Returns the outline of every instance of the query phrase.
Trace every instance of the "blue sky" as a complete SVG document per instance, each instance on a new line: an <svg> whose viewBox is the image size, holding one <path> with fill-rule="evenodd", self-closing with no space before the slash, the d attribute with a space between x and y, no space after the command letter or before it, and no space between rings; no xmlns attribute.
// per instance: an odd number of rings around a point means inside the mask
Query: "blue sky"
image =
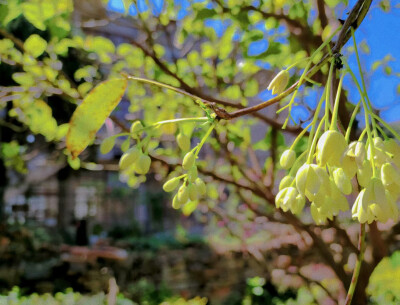
<svg viewBox="0 0 400 305"><path fill-rule="evenodd" d="M356 32L357 43L367 42L370 52L366 53L360 52L361 60L370 98L374 106L381 111L381 117L390 122L400 122L400 95L396 92L400 78L394 74L400 72L400 8L393 7L389 13L385 13L382 9L378 7L378 2L374 1L369 12L364 21ZM129 12L131 16L136 16L138 12L143 12L151 9L152 13L157 16L161 14L164 6L164 0L137 0L137 7L131 6ZM395 60L389 63L393 71L392 75L387 75L381 67L372 72L372 67L375 62L384 58L389 53ZM248 55L255 56L267 50L269 44L266 38L249 44ZM220 38L229 24L214 19L210 19L205 21L205 25L213 28ZM190 2L186 0L174 0L174 4L179 8L178 19L184 18L190 11ZM347 47L352 46L351 39L341 52L346 56L351 67L359 76L356 58L353 52L348 52ZM350 101L359 101L359 95L350 78L346 76L344 84L349 93ZM306 107L300 105L295 107L292 115L297 123L307 118L308 114ZM108 7L111 11L124 12L123 0L111 0ZM284 26L277 29L279 42L286 43ZM336 13L338 18L346 19L347 8L339 7ZM260 99L265 100L271 97L271 91L265 90L258 95ZM317 101L315 91L308 91L309 101ZM257 61L259 65L266 69L271 68L267 62ZM260 22L253 27L266 32L264 25ZM350 0L348 8L355 4L356 0ZM234 39L240 39L240 35L236 34ZM192 2L201 2L204 0L192 0ZM310 19L315 18L315 14L311 14ZM307 106L313 107L312 103Z"/></svg>

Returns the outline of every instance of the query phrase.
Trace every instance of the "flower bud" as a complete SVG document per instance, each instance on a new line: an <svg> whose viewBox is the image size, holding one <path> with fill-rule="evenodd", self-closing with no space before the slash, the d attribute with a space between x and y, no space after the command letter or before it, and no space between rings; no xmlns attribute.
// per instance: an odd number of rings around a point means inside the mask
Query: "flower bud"
<svg viewBox="0 0 400 305"><path fill-rule="evenodd" d="M286 150L285 150L281 156L280 160L280 164L282 167L282 168L287 170L288 169L292 167L296 159L296 154L294 150L290 149Z"/></svg>
<svg viewBox="0 0 400 305"><path fill-rule="evenodd" d="M375 164L377 167L381 167L384 163L389 162L390 162L390 158L389 157L386 153L386 149L383 141L380 137L376 137L373 139L374 145L374 158ZM371 160L372 152L371 145L368 145L367 156L368 160Z"/></svg>
<svg viewBox="0 0 400 305"><path fill-rule="evenodd" d="M387 151L394 156L391 158L391 162L393 162L399 169L400 167L400 147L398 143L393 139L389 139L384 141L384 145L386 150Z"/></svg>
<svg viewBox="0 0 400 305"><path fill-rule="evenodd" d="M343 153L346 149L347 145L346 141L344 137L341 133L337 131L329 130L322 135L318 141L317 148L317 159L320 165L324 167L327 163L331 166L339 166L341 158Z"/></svg>
<svg viewBox="0 0 400 305"><path fill-rule="evenodd" d="M183 161L182 166L184 170L188 170L192 168L195 163L195 159L196 159L194 152L190 151L184 157Z"/></svg>
<svg viewBox="0 0 400 305"><path fill-rule="evenodd" d="M121 170L125 170L126 169L131 165L140 157L141 153L141 151L135 146L131 148L122 155L119 162L119 167Z"/></svg>
<svg viewBox="0 0 400 305"><path fill-rule="evenodd" d="M197 188L195 184L192 183L188 185L189 198L192 202L193 201L197 200L198 196Z"/></svg>
<svg viewBox="0 0 400 305"><path fill-rule="evenodd" d="M182 205L179 201L178 199L178 195L176 194L173 199L172 203L172 207L175 209L179 209Z"/></svg>
<svg viewBox="0 0 400 305"><path fill-rule="evenodd" d="M299 214L300 214L304 207L306 202L306 199L304 195L300 194L299 193L296 197L296 201L294 205L291 208L291 212L296 215Z"/></svg>
<svg viewBox="0 0 400 305"><path fill-rule="evenodd" d="M292 183L294 179L294 177L292 176L286 176L284 177L283 177L279 185L279 190L281 190L285 188L290 186Z"/></svg>
<svg viewBox="0 0 400 305"><path fill-rule="evenodd" d="M313 164L304 164L298 171L296 175L296 185L298 190L300 194L305 195L311 202L314 197L318 192L320 188L321 184L321 180L316 171L318 167Z"/></svg>
<svg viewBox="0 0 400 305"><path fill-rule="evenodd" d="M298 191L293 187L287 187L280 191L277 195L275 199L275 203L277 208L281 208L283 211L287 212L290 208L291 206L296 204L296 197L298 193Z"/></svg>
<svg viewBox="0 0 400 305"><path fill-rule="evenodd" d="M139 158L135 161L134 166L135 171L139 174L145 175L146 174L147 174L150 168L151 163L151 159L148 155L144 154L141 154Z"/></svg>
<svg viewBox="0 0 400 305"><path fill-rule="evenodd" d="M177 195L178 201L181 206L185 204L188 201L189 197L189 193L188 188L184 183L179 189Z"/></svg>
<svg viewBox="0 0 400 305"><path fill-rule="evenodd" d="M177 137L177 142L179 147L182 151L186 151L190 150L191 143L190 142L190 138L186 135L182 133L179 133Z"/></svg>
<svg viewBox="0 0 400 305"><path fill-rule="evenodd" d="M165 192L171 192L175 189L176 189L180 182L180 178L178 177L174 177L176 178L173 178L164 183L163 188Z"/></svg>
<svg viewBox="0 0 400 305"><path fill-rule="evenodd" d="M366 152L364 143L359 141L354 141L350 143L348 148L346 152L346 155L349 157L354 158L358 167L361 167L363 162L365 158Z"/></svg>
<svg viewBox="0 0 400 305"><path fill-rule="evenodd" d="M360 223L366 223L370 224L374 221L374 217L368 205L363 205L363 200L365 192L364 188L358 195L352 208L352 215L353 219L357 219Z"/></svg>
<svg viewBox="0 0 400 305"><path fill-rule="evenodd" d="M288 71L286 70L282 70L276 75L270 83L268 87L268 90L272 90L272 93L273 95L282 93L285 89L289 81L290 75Z"/></svg>
<svg viewBox="0 0 400 305"><path fill-rule="evenodd" d="M382 165L381 170L381 178L384 185L396 184L400 186L400 174L398 170L390 163L386 163Z"/></svg>
<svg viewBox="0 0 400 305"><path fill-rule="evenodd" d="M358 167L357 166L356 159L353 158L347 155L344 155L342 159L340 167L342 168L349 179L352 179L355 175L357 172Z"/></svg>
<svg viewBox="0 0 400 305"><path fill-rule="evenodd" d="M100 149L101 154L106 154L112 150L115 144L115 137L109 137L105 139L101 142Z"/></svg>
<svg viewBox="0 0 400 305"><path fill-rule="evenodd" d="M352 210L353 218L357 218L362 223L366 222L370 223L375 220L386 223L389 218L394 217L393 213L397 212L393 208L390 195L385 189L382 182L379 178L371 178L366 188L361 192L357 198Z"/></svg>
<svg viewBox="0 0 400 305"><path fill-rule="evenodd" d="M138 135L138 136L141 134L137 134L144 128L141 122L140 121L136 121L134 122L133 122L130 129L130 133L133 135Z"/></svg>
<svg viewBox="0 0 400 305"><path fill-rule="evenodd" d="M352 189L351 181L345 173L345 172L342 168L338 168L334 170L333 175L334 181L336 185L341 192L346 195L348 195L351 193Z"/></svg>
<svg viewBox="0 0 400 305"><path fill-rule="evenodd" d="M204 182L201 178L197 178L195 181L196 187L197 185L197 190L200 195L202 195L206 194L206 186Z"/></svg>
<svg viewBox="0 0 400 305"><path fill-rule="evenodd" d="M322 214L317 206L313 203L312 203L310 207L311 214L314 221L317 225L321 225L325 223L326 219L327 218L323 215Z"/></svg>
<svg viewBox="0 0 400 305"><path fill-rule="evenodd" d="M197 179L198 175L197 167L196 166L192 166L194 167L190 168L187 175L188 175L188 181L192 183Z"/></svg>
<svg viewBox="0 0 400 305"><path fill-rule="evenodd" d="M372 175L372 168L370 163L368 160L364 160L362 167L357 170L357 179L360 186L366 187Z"/></svg>

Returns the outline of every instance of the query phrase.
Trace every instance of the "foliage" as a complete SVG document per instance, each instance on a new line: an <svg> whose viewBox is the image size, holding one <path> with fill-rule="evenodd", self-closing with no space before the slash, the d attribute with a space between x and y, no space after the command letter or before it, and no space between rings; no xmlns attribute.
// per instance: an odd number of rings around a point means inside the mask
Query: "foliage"
<svg viewBox="0 0 400 305"><path fill-rule="evenodd" d="M91 296L87 296L77 293L70 291L65 292L67 293L58 293L53 296L49 294L40 295L34 294L27 296L20 296L18 288L14 288L8 295L4 295L0 296L0 304L15 305L41 304L58 305L81 305L85 304L92 305L108 304L107 300L107 296L103 293ZM121 295L119 295L116 300L116 305L134 305L135 303L125 298Z"/></svg>
<svg viewBox="0 0 400 305"><path fill-rule="evenodd" d="M371 276L369 285L368 290L372 297L373 302L377 304L398 304L400 300L400 251L396 251L389 257L384 258L378 265L375 269Z"/></svg>
<svg viewBox="0 0 400 305"><path fill-rule="evenodd" d="M82 295L71 290L69 290L64 293L59 292L53 296L49 294L40 295L34 294L27 296L21 296L19 289L16 287L6 295L0 295L0 304L9 305L47 304L50 305L93 305L110 304L108 301L108 295L102 293L90 296L86 295ZM187 300L177 297L172 298L170 297L159 303L149 302L149 300L144 300L142 304L178 305L205 305L208 299L197 297ZM118 305L134 305L136 304L120 294L116 297L115 304Z"/></svg>

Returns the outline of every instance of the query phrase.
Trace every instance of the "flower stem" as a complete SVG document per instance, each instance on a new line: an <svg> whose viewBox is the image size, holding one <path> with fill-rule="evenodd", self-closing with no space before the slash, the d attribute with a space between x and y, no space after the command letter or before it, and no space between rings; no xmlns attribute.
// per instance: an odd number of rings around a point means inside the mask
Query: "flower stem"
<svg viewBox="0 0 400 305"><path fill-rule="evenodd" d="M313 140L309 153L307 161L308 164L311 164L313 157L313 155L319 134L320 131L323 125L322 123L324 122L325 116L324 114L324 116L321 120L317 129L314 137Z"/></svg>
<svg viewBox="0 0 400 305"><path fill-rule="evenodd" d="M364 258L365 242L365 224L360 224L359 242L358 245L358 254L356 263L351 281L350 287L349 287L345 302L345 305L349 305L351 304L354 293L358 280L360 272L362 262Z"/></svg>
<svg viewBox="0 0 400 305"><path fill-rule="evenodd" d="M334 108L332 116L331 127L330 125L330 130L335 130L336 128L337 123L338 111L340 97L343 81L343 79L345 75L345 73L343 73L340 79L339 83L335 100Z"/></svg>
<svg viewBox="0 0 400 305"><path fill-rule="evenodd" d="M326 89L325 108L325 131L329 130L328 129L329 122L329 118L330 100L330 95L333 71L334 63L334 61L332 61L330 66L327 83L326 84Z"/></svg>
<svg viewBox="0 0 400 305"><path fill-rule="evenodd" d="M349 122L345 137L347 143L349 141L351 130L353 124L360 107L361 103L361 98L360 101L359 101L354 109Z"/></svg>
<svg viewBox="0 0 400 305"><path fill-rule="evenodd" d="M373 111L371 102L367 93L365 81L363 75L360 58L359 59L359 55L356 41L353 27L351 27L351 32L355 50L359 71L363 88L363 94L368 104L368 106L371 114ZM374 135L377 136L376 124L374 119L372 118L371 117L371 121L373 128Z"/></svg>
<svg viewBox="0 0 400 305"><path fill-rule="evenodd" d="M215 127L215 124L212 124L209 128L199 144L197 145L197 149L195 155L197 157L202 147L211 133Z"/></svg>

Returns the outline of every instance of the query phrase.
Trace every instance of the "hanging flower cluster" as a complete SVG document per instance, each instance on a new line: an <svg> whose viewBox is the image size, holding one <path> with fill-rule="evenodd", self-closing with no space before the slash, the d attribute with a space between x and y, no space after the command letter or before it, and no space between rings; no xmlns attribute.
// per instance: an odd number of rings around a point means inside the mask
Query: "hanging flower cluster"
<svg viewBox="0 0 400 305"><path fill-rule="evenodd" d="M386 222L390 219L397 221L399 214L396 202L400 194L400 147L396 140L388 137L377 121L391 131L394 136L400 139L399 135L382 120L372 112L372 107L365 90L361 92L361 99L354 112L345 135L337 130L337 117L340 94L344 75L341 76L334 104L334 109L330 112L330 88L326 88L314 114L309 135L308 148L297 159L294 147L309 128L304 129L289 149L283 152L280 159L280 165L289 171L288 175L282 179L275 202L277 208L297 214L303 210L307 198L310 203L311 214L316 224L324 224L328 219L332 220L339 212L349 210L348 196L357 192L361 188L352 207L352 217L362 223L370 223L374 221ZM359 108L361 102L364 109L366 126L358 141L349 142L351 127ZM323 104L325 105L325 113L320 120L319 114ZM329 84L332 77L332 63L328 79ZM352 71L353 81L357 81ZM363 140L367 133L367 140ZM379 133L385 138L380 138Z"/></svg>
<svg viewBox="0 0 400 305"><path fill-rule="evenodd" d="M164 191L171 192L180 186L172 202L172 208L179 209L189 202L194 202L206 193L206 186L204 182L198 175L196 160L200 151L206 140L214 128L214 118L210 116L197 118L174 119L165 121L161 121L149 126L144 127L140 121L133 122L129 133L122 133L110 137L103 140L100 149L101 153L105 154L111 151L115 144L115 138L119 136L129 136L120 147L124 152L119 161L119 167L121 175L130 186L134 186L139 182L143 182L147 173L149 172L151 164L151 158L148 151L149 141L154 130L163 125L192 122L202 122L206 124L211 123L211 125L200 143L191 149L191 138L181 130L176 136L176 142L181 151L185 153L182 163L182 167L185 172L183 175L169 179L163 186ZM136 144L130 147L130 143L132 139L136 141ZM142 136L145 130L146 136Z"/></svg>

